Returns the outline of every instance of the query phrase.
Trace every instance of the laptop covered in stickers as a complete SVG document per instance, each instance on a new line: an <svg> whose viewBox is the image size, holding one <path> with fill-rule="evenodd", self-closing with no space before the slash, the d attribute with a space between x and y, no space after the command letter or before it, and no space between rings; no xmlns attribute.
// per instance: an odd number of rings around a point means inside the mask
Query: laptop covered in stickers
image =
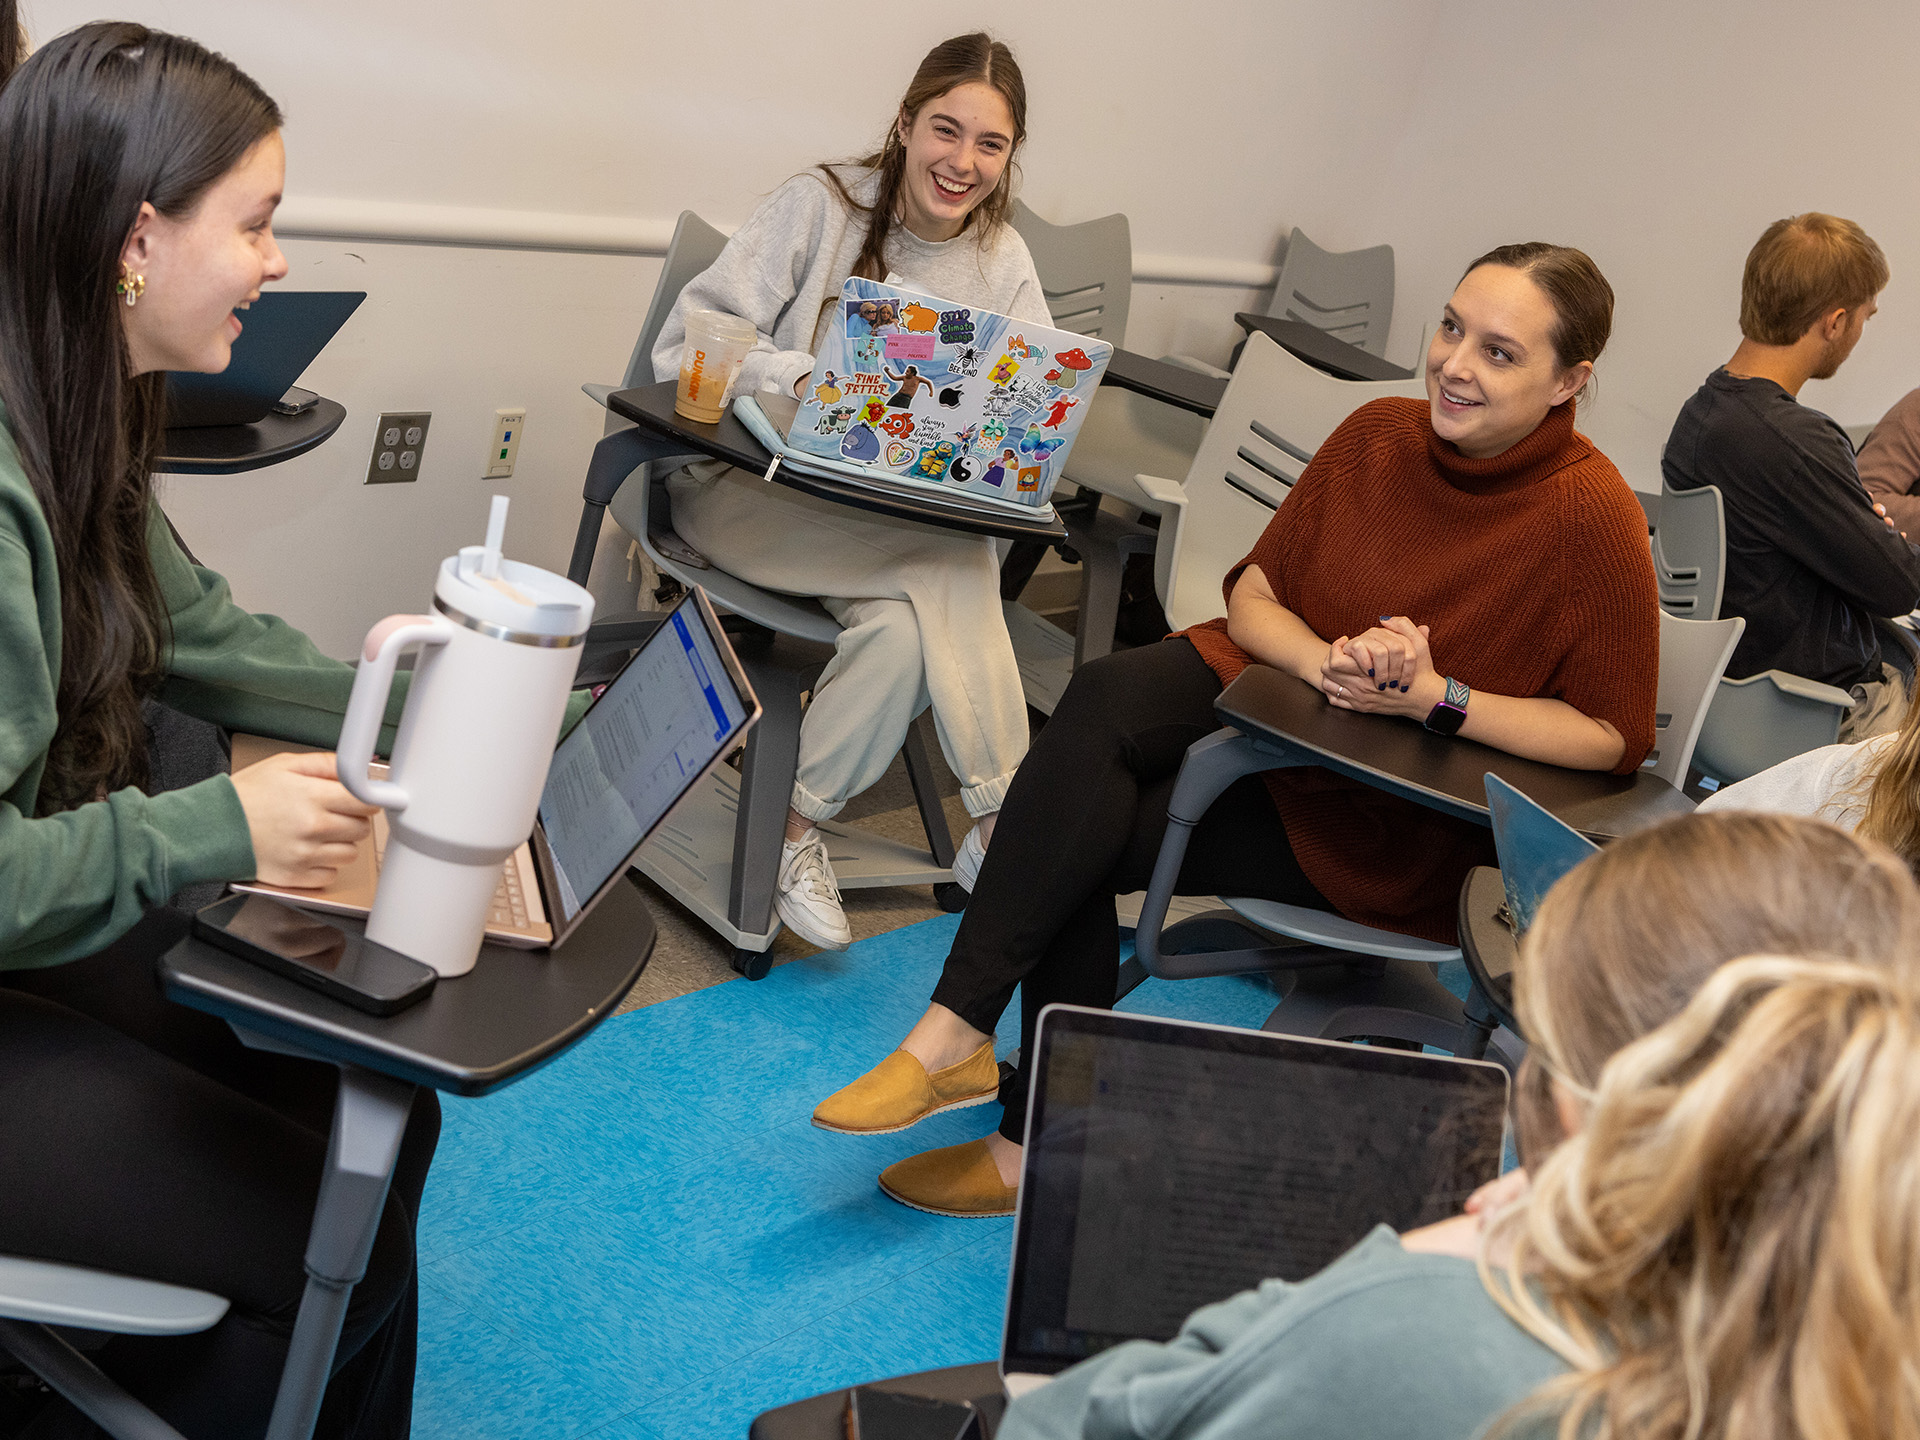
<svg viewBox="0 0 1920 1440"><path fill-rule="evenodd" d="M736 415L784 463L893 490L1030 515L1051 513L1050 497L1112 354L1111 344L919 292L902 285L854 277L846 281L790 422L779 426L785 407L769 397L743 396L735 400Z"/></svg>

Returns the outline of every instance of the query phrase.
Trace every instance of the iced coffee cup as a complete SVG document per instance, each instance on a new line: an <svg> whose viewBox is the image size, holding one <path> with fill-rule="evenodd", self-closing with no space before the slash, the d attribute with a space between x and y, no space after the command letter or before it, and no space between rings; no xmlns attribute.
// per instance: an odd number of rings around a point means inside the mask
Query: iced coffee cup
<svg viewBox="0 0 1920 1440"><path fill-rule="evenodd" d="M676 414L698 423L713 424L719 421L745 358L758 338L751 322L713 309L691 310L686 317L687 334L675 400Z"/></svg>

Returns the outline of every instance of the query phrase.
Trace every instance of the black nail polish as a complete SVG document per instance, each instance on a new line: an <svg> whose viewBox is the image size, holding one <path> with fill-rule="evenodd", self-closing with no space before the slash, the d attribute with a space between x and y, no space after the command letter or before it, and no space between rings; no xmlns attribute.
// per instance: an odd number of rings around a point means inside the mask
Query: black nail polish
<svg viewBox="0 0 1920 1440"><path fill-rule="evenodd" d="M1383 692L1387 690L1389 687L1386 683L1382 682L1378 684L1378 689Z"/></svg>
<svg viewBox="0 0 1920 1440"><path fill-rule="evenodd" d="M1400 688L1403 693L1410 691L1410 685L1402 685Z"/></svg>
<svg viewBox="0 0 1920 1440"><path fill-rule="evenodd" d="M1370 678L1375 678L1375 670L1369 667L1368 674Z"/></svg>

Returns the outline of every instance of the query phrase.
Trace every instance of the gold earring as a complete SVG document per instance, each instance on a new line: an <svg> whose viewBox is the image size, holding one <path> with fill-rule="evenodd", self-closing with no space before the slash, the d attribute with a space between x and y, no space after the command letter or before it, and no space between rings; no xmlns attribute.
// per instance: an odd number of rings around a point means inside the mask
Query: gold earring
<svg viewBox="0 0 1920 1440"><path fill-rule="evenodd" d="M130 308L134 307L146 288L145 275L134 273L129 265L123 262L120 279L115 284L114 293L124 298L126 305Z"/></svg>

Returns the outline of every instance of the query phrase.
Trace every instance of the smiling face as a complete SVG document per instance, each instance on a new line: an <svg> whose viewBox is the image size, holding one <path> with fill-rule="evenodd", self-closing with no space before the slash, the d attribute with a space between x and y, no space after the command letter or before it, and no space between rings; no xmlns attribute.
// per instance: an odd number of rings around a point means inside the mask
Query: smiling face
<svg viewBox="0 0 1920 1440"><path fill-rule="evenodd" d="M272 217L283 190L285 159L281 137L275 131L252 146L235 166L211 186L191 213L175 220L144 204L121 257L134 273L145 276L146 290L134 308L120 307L135 375L160 369L212 373L225 370L243 323L233 312L259 296L261 285L284 277L289 267L272 234Z"/></svg>
<svg viewBox="0 0 1920 1440"><path fill-rule="evenodd" d="M899 218L912 233L928 241L944 241L958 234L972 211L995 191L1011 158L1015 125L1006 102L997 90L981 82L968 82L928 101L911 118L903 113L897 125L906 154Z"/></svg>
<svg viewBox="0 0 1920 1440"><path fill-rule="evenodd" d="M1551 338L1557 315L1547 297L1526 273L1506 265L1486 264L1464 276L1446 307L1427 356L1426 379L1433 430L1471 458L1487 458L1501 453L1533 432L1552 408L1575 395L1592 374L1590 362L1561 369Z"/></svg>

